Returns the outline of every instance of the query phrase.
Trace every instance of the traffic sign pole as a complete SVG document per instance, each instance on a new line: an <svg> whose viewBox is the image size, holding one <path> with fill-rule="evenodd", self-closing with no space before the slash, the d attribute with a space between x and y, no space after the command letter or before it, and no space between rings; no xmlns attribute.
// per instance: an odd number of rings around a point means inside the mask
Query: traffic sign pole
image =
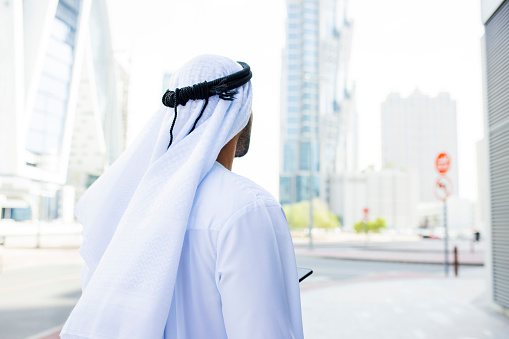
<svg viewBox="0 0 509 339"><path fill-rule="evenodd" d="M447 215L447 206L446 199L444 199L444 221L445 235L444 239L445 243L445 272L446 278L449 274L449 263L448 242L448 234Z"/></svg>
<svg viewBox="0 0 509 339"><path fill-rule="evenodd" d="M447 220L447 199L452 193L452 181L447 178L446 174L450 167L451 160L447 153L440 153L437 157L435 161L436 168L439 173L439 176L435 183L434 191L438 199L442 200L444 204L443 214L444 236L444 251L445 259L444 257L445 272L446 278L449 273L449 254L448 248L449 240Z"/></svg>

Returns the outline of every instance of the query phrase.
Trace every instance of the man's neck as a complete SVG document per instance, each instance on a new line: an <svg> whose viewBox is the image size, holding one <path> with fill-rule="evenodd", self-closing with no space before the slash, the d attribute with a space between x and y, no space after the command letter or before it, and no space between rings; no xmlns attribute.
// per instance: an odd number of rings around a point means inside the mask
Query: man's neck
<svg viewBox="0 0 509 339"><path fill-rule="evenodd" d="M216 160L218 162L222 165L227 169L231 171L234 158L235 157L236 147L239 135L237 135L231 139L221 150Z"/></svg>

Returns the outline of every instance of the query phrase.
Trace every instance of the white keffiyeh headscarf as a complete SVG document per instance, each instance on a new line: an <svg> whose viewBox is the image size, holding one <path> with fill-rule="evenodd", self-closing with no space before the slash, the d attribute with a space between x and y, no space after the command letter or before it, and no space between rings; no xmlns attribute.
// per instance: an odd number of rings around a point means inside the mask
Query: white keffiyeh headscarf
<svg viewBox="0 0 509 339"><path fill-rule="evenodd" d="M77 204L75 212L84 230L84 239L80 252L90 273L82 295L67 321L61 333L61 338L162 338L171 302L184 237L196 190L201 181L212 167L222 147L245 127L250 117L252 96L251 82L236 89L235 99L231 101L221 99L216 95L209 98L206 108L193 131L189 134L204 105L204 100L190 100L183 106L178 106L178 115L173 131L173 142L167 150L170 137L169 133L174 115L174 109L163 106L154 114L137 138L108 170L90 187ZM205 55L193 59L176 72L170 82L169 89L181 88L223 77L242 70L242 65L227 58L211 55Z"/></svg>

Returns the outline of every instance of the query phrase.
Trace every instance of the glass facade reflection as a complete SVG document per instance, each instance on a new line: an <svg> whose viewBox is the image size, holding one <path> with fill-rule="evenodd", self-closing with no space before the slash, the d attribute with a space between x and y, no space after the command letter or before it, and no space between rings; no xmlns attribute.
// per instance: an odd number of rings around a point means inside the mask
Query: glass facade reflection
<svg viewBox="0 0 509 339"><path fill-rule="evenodd" d="M352 134L353 126L352 109L346 106L347 64L351 29L346 17L346 0L287 0L286 46L283 57L281 129L280 198L282 204L293 203L317 197L329 203L327 178L332 172L346 170L346 153L347 133ZM313 182L308 179L313 176Z"/></svg>
<svg viewBox="0 0 509 339"><path fill-rule="evenodd" d="M319 50L319 2L314 0L288 2L287 35L287 46L284 64L285 64L286 77L284 83L286 95L286 103L284 127L282 132L283 142L282 153L283 160L280 178L280 200L283 204L296 202L310 199L310 188L309 175L312 169L318 177L314 186L314 196L318 196L320 188L318 173L319 148L317 135L318 129L318 92L319 70L318 66Z"/></svg>
<svg viewBox="0 0 509 339"><path fill-rule="evenodd" d="M44 60L36 98L30 121L27 137L26 150L39 155L58 156L61 151L62 140L66 118L70 84L72 79L72 69L74 61L74 51L76 39L76 34L80 5L80 0L60 0L58 4L56 14L52 24L51 35L47 47L47 51Z"/></svg>

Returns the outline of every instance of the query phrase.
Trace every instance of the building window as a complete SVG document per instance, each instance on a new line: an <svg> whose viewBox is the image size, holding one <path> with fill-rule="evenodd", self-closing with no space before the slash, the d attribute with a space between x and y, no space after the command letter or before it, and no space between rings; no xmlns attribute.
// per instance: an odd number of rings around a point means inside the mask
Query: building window
<svg viewBox="0 0 509 339"><path fill-rule="evenodd" d="M298 136L298 128L290 128L292 127L288 128L288 132L287 133L289 137L294 137Z"/></svg>
<svg viewBox="0 0 509 339"><path fill-rule="evenodd" d="M287 121L289 125L292 124L297 124L298 122L298 118L296 117L289 117L288 116Z"/></svg>
<svg viewBox="0 0 509 339"><path fill-rule="evenodd" d="M284 162L283 167L284 172L294 172L298 169L296 167L297 153L297 146L296 142L288 141L284 143L284 154L283 158Z"/></svg>
<svg viewBox="0 0 509 339"><path fill-rule="evenodd" d="M280 178L280 188L279 192L280 198L280 203L283 204L288 204L292 203L291 198L291 178L282 176Z"/></svg>
<svg viewBox="0 0 509 339"><path fill-rule="evenodd" d="M288 96L288 102L289 104L298 102L299 98L298 100L298 97L293 95L294 96Z"/></svg>
<svg viewBox="0 0 509 339"><path fill-rule="evenodd" d="M37 154L46 155L59 155L63 136L72 70L74 59L75 37L80 4L80 0L59 0L56 13L51 30L51 34L46 55L44 60L38 88L37 97L31 117L26 145L27 150Z"/></svg>
<svg viewBox="0 0 509 339"><path fill-rule="evenodd" d="M300 149L299 156L300 154L299 161L299 169L305 171L310 169L310 158L311 154L310 153L311 151L309 142L301 142L300 145ZM304 126L301 130L303 133L306 129L308 133L309 131L309 126Z"/></svg>

